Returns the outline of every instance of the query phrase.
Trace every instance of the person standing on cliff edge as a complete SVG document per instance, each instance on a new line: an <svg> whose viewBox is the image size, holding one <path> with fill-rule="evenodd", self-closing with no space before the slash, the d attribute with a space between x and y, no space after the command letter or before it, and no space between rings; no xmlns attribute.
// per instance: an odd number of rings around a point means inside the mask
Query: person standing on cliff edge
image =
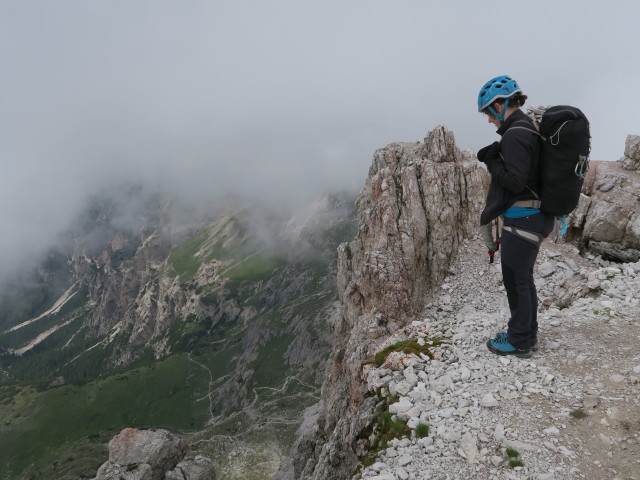
<svg viewBox="0 0 640 480"><path fill-rule="evenodd" d="M480 223L483 227L502 216L504 223L500 242L502 276L507 295L510 313L506 332L501 332L487 341L487 347L494 354L530 358L533 351L537 351L537 336L538 332L537 313L538 305L536 289L533 278L533 269L541 243L554 228L554 217L543 213L540 209L539 192L539 167L540 145L532 120L520 109L527 99L516 81L508 76L498 76L488 81L482 88L478 96L478 110L486 115L489 122L496 126L501 139L479 150L477 158L486 165L491 177L491 181Z"/></svg>

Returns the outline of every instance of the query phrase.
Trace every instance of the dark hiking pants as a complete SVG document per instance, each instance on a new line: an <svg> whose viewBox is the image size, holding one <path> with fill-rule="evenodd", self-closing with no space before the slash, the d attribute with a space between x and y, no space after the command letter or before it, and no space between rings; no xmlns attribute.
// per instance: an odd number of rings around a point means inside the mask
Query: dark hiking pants
<svg viewBox="0 0 640 480"><path fill-rule="evenodd" d="M536 289L533 278L533 270L540 246L528 240L507 231L503 230L501 242L501 261L503 280L507 295L511 316L508 323L507 337L509 342L515 347L521 349L529 349L536 338L538 329L537 314L538 305ZM512 219L504 218L504 226L512 226L519 229L540 234L546 238L554 227L554 217L540 213L525 217Z"/></svg>

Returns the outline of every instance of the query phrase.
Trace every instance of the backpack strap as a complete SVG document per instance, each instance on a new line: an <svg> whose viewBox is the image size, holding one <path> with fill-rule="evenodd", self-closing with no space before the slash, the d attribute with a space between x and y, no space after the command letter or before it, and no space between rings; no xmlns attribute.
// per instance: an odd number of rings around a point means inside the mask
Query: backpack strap
<svg viewBox="0 0 640 480"><path fill-rule="evenodd" d="M508 129L504 134L505 134L510 131L516 129L521 129L526 130L540 137L543 141L546 140L544 136L539 133L539 132L534 125L531 129L531 125L528 121L524 120L521 120L514 122L513 126ZM527 125L527 127L523 126L516 126L518 123Z"/></svg>
<svg viewBox="0 0 640 480"><path fill-rule="evenodd" d="M546 141L546 138L540 134L534 124L532 129L532 124L526 120L519 120L514 122L513 126L508 129L503 135L505 135L510 131L516 129L521 129L526 130L536 135L542 139L542 141ZM539 205L540 198L538 194L532 190L529 186L526 186L526 189L530 191L535 197ZM515 126L518 124L524 124L528 126ZM530 207L533 208L540 208L539 206L537 207Z"/></svg>
<svg viewBox="0 0 640 480"><path fill-rule="evenodd" d="M531 189L528 185L524 187L527 189L535 196L536 200L537 201L541 204L539 195L532 189ZM540 206L536 207L529 207L532 208L540 208Z"/></svg>

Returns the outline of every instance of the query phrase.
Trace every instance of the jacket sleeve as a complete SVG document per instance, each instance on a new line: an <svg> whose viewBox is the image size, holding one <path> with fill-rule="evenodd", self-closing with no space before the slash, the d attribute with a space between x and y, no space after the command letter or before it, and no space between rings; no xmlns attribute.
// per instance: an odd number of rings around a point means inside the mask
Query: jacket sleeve
<svg viewBox="0 0 640 480"><path fill-rule="evenodd" d="M534 147L534 134L521 130L505 131L501 144L501 154L503 161L495 161L487 162L487 167L493 178L497 180L502 187L515 193L521 193L526 187L530 168L533 163Z"/></svg>

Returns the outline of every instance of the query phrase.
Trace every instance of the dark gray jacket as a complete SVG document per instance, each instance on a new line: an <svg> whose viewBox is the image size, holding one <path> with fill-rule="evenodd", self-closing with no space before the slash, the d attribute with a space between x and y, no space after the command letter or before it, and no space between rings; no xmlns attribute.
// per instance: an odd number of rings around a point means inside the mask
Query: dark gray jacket
<svg viewBox="0 0 640 480"><path fill-rule="evenodd" d="M535 130L532 120L518 108L505 120L497 131L502 137L500 144L500 157L490 157L483 159L491 176L491 182L486 201L485 207L481 215L481 225L486 225L506 211L515 201L536 199L539 189L539 162L540 148L539 137L533 132L526 129ZM515 126L527 128L510 128Z"/></svg>

